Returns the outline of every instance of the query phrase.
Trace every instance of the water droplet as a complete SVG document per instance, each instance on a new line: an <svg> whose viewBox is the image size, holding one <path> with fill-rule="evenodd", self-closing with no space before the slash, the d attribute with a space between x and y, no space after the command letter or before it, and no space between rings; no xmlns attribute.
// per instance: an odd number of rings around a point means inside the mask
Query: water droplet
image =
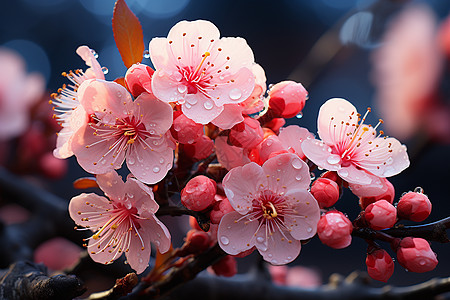
<svg viewBox="0 0 450 300"><path fill-rule="evenodd" d="M296 180L300 181L301 179L302 181L302 176L298 175L296 176Z"/></svg>
<svg viewBox="0 0 450 300"><path fill-rule="evenodd" d="M422 187L416 187L414 190L414 192L419 193L423 193L424 191Z"/></svg>
<svg viewBox="0 0 450 300"><path fill-rule="evenodd" d="M192 106L188 103L187 102L183 105L188 109L190 109Z"/></svg>
<svg viewBox="0 0 450 300"><path fill-rule="evenodd" d="M242 94L240 89L236 88L232 89L229 93L229 97L233 100L237 100L241 98Z"/></svg>
<svg viewBox="0 0 450 300"><path fill-rule="evenodd" d="M340 170L340 172L338 174L343 177L347 177L348 175L348 171L346 170Z"/></svg>
<svg viewBox="0 0 450 300"><path fill-rule="evenodd" d="M179 93L185 93L187 91L187 87L184 85L178 85L178 86L177 88Z"/></svg>
<svg viewBox="0 0 450 300"><path fill-rule="evenodd" d="M386 162L387 165L391 165L393 162L393 158L391 157L389 157Z"/></svg>
<svg viewBox="0 0 450 300"><path fill-rule="evenodd" d="M97 53L94 49L90 49L90 52L93 54L94 58L98 59L96 58L98 58L98 54Z"/></svg>
<svg viewBox="0 0 450 300"><path fill-rule="evenodd" d="M262 243L264 242L264 238L262 237L258 237L256 238L257 242Z"/></svg>
<svg viewBox="0 0 450 300"><path fill-rule="evenodd" d="M155 240L155 244L158 248L159 247L161 243L160 242L159 240Z"/></svg>
<svg viewBox="0 0 450 300"><path fill-rule="evenodd" d="M208 100L209 101L207 101L203 104L205 109L210 110L213 108L213 104L212 102Z"/></svg>
<svg viewBox="0 0 450 300"><path fill-rule="evenodd" d="M198 102L198 98L196 97L187 97L186 101L187 99L187 101L190 105L194 105Z"/></svg>
<svg viewBox="0 0 450 300"><path fill-rule="evenodd" d="M227 245L229 244L229 240L226 236L222 236L221 235L220 240L223 245Z"/></svg>
<svg viewBox="0 0 450 300"><path fill-rule="evenodd" d="M102 71L105 75L108 74L109 71L107 67L102 67Z"/></svg>
<svg viewBox="0 0 450 300"><path fill-rule="evenodd" d="M158 173L160 170L161 169L157 166L156 165L153 169L154 174L155 173Z"/></svg>
<svg viewBox="0 0 450 300"><path fill-rule="evenodd" d="M144 50L143 55L143 57L147 59L151 57L150 56L149 50Z"/></svg>
<svg viewBox="0 0 450 300"><path fill-rule="evenodd" d="M313 227L308 227L307 230L308 233L311 233L313 229L311 228Z"/></svg>
<svg viewBox="0 0 450 300"><path fill-rule="evenodd" d="M275 259L274 258L271 262L274 264L277 264L279 262Z"/></svg>
<svg viewBox="0 0 450 300"><path fill-rule="evenodd" d="M296 169L301 169L302 167L302 162L298 159L294 158L296 159L292 160L292 166Z"/></svg>
<svg viewBox="0 0 450 300"><path fill-rule="evenodd" d="M340 163L341 159L339 155L335 154L332 154L327 157L327 161L328 163L333 165L336 164Z"/></svg>
<svg viewBox="0 0 450 300"><path fill-rule="evenodd" d="M234 192L231 190L227 188L224 188L224 190L228 198L233 198L234 196Z"/></svg>
<svg viewBox="0 0 450 300"><path fill-rule="evenodd" d="M182 74L178 73L180 72L175 72L173 75L174 79L179 82L180 81L181 81L183 77Z"/></svg>
<svg viewBox="0 0 450 300"><path fill-rule="evenodd" d="M297 119L301 119L303 117L303 113L301 112L297 114L296 117Z"/></svg>
<svg viewBox="0 0 450 300"><path fill-rule="evenodd" d="M143 259L141 257L139 260L139 263L143 263Z"/></svg>
<svg viewBox="0 0 450 300"><path fill-rule="evenodd" d="M159 163L162 164L164 163L164 158L160 158Z"/></svg>
<svg viewBox="0 0 450 300"><path fill-rule="evenodd" d="M316 179L314 172L313 174L311 171L310 176L311 181L315 180L315 177Z"/></svg>
<svg viewBox="0 0 450 300"><path fill-rule="evenodd" d="M219 78L220 80L224 80L224 76L222 75L220 75Z"/></svg>
<svg viewBox="0 0 450 300"><path fill-rule="evenodd" d="M269 258L273 257L273 255L269 253L268 256Z"/></svg>
<svg viewBox="0 0 450 300"><path fill-rule="evenodd" d="M146 176L146 173L144 172L143 171L142 176Z"/></svg>
<svg viewBox="0 0 450 300"><path fill-rule="evenodd" d="M341 106L337 108L339 109L338 110L341 112L345 112L345 108Z"/></svg>

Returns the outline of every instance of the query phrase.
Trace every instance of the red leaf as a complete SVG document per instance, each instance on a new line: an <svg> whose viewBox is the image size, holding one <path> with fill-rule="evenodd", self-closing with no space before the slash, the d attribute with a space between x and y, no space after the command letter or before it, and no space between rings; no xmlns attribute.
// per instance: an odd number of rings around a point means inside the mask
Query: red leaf
<svg viewBox="0 0 450 300"><path fill-rule="evenodd" d="M116 44L125 65L128 68L134 64L142 61L143 55L145 48L143 37L143 33L141 25L138 19L129 8L124 0L117 0L114 9L112 23L112 27Z"/></svg>
<svg viewBox="0 0 450 300"><path fill-rule="evenodd" d="M76 180L73 183L74 188L79 189L95 188L99 187L96 181L96 178L94 177L84 177Z"/></svg>

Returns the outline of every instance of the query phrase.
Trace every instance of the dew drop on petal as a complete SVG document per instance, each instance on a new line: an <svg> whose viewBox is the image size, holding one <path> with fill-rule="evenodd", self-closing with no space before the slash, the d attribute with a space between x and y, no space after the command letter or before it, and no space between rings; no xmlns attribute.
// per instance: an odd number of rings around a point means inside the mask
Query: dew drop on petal
<svg viewBox="0 0 450 300"><path fill-rule="evenodd" d="M160 158L159 163L162 164L164 163L164 158Z"/></svg>
<svg viewBox="0 0 450 300"><path fill-rule="evenodd" d="M212 102L208 100L209 101L207 101L203 104L205 109L210 110L213 108L213 104Z"/></svg>
<svg viewBox="0 0 450 300"><path fill-rule="evenodd" d="M264 242L264 238L262 237L258 237L256 238L257 242L262 243Z"/></svg>
<svg viewBox="0 0 450 300"><path fill-rule="evenodd" d="M308 227L307 230L308 233L311 233L312 231L312 227Z"/></svg>
<svg viewBox="0 0 450 300"><path fill-rule="evenodd" d="M229 97L233 100L237 100L241 98L242 94L241 90L237 88L232 89L229 93Z"/></svg>
<svg viewBox="0 0 450 300"><path fill-rule="evenodd" d="M227 245L229 244L229 240L226 236L222 236L221 235L220 240L223 245Z"/></svg>
<svg viewBox="0 0 450 300"><path fill-rule="evenodd" d="M339 175L343 177L347 177L348 175L348 171L346 170L341 170L339 173Z"/></svg>
<svg viewBox="0 0 450 300"><path fill-rule="evenodd" d="M298 159L294 159L292 162L292 166L296 169L300 169L302 168L302 164L300 160Z"/></svg>
<svg viewBox="0 0 450 300"><path fill-rule="evenodd" d="M266 147L267 145L268 147L272 145L273 141L271 139L267 139L266 143Z"/></svg>
<svg viewBox="0 0 450 300"><path fill-rule="evenodd" d="M301 179L302 181L302 176L298 175L296 176L296 180L300 181Z"/></svg>
<svg viewBox="0 0 450 300"><path fill-rule="evenodd" d="M333 164L338 164L341 160L340 156L336 154L332 154L327 157L327 162L330 164L335 165Z"/></svg>
<svg viewBox="0 0 450 300"><path fill-rule="evenodd" d="M160 170L161 169L157 166L156 165L153 169L154 174L155 173L158 173Z"/></svg>
<svg viewBox="0 0 450 300"><path fill-rule="evenodd" d="M97 53L94 49L90 49L90 51L94 57L95 58L97 59L98 58L98 54Z"/></svg>
<svg viewBox="0 0 450 300"><path fill-rule="evenodd" d="M199 100L195 97L190 97L187 99L187 103L189 103L191 105L195 105L198 101Z"/></svg>
<svg viewBox="0 0 450 300"><path fill-rule="evenodd" d="M268 256L269 258L273 257L273 255L269 253Z"/></svg>
<svg viewBox="0 0 450 300"><path fill-rule="evenodd" d="M187 89L187 87L185 85L178 85L177 89L179 93L185 93Z"/></svg>

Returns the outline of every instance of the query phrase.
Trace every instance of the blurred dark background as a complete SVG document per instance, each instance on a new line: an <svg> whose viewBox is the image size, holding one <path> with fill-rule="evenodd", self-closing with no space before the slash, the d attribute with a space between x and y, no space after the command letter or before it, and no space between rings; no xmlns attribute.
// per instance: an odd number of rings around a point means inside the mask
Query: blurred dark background
<svg viewBox="0 0 450 300"><path fill-rule="evenodd" d="M239 36L245 38L253 50L256 60L265 70L268 84L290 79L305 83L310 95L301 118L295 118L289 121L316 132L316 120L319 107L329 98L342 97L351 101L361 112L372 103L374 92L370 79L372 69L370 55L379 44L384 29L391 18L408 1L338 0L217 1L205 0L127 0L128 4L141 21L146 46L152 37L165 37L172 26L180 20L206 19L212 21L220 30L222 36ZM48 90L55 91L67 81L60 72L85 67L83 62L74 52L79 45L87 45L98 52L100 64L108 68L107 80L112 80L125 74L126 70L114 43L111 22L114 0L3 0L0 11L0 45L14 49L25 58L29 71L38 71L46 77ZM412 167L391 179L396 188L397 198L403 193L420 185L433 203L433 211L428 220L433 221L450 215L449 191L450 146L435 144L426 148L420 148L419 154L411 159ZM325 283L329 275L336 272L345 275L354 270L365 270L366 243L358 238L347 249L337 250L326 247L316 238L304 247L296 263L319 270ZM389 283L399 285L410 285L438 276L450 276L449 245L433 243L432 248L438 255L439 264L433 272L421 274L407 272L397 263L395 272ZM70 158L70 173L62 180L46 182L47 189L68 200L81 192L73 189L71 184L74 179L86 175L76 163L75 158ZM336 55L330 60L325 59L316 65L310 61L318 56L308 54L325 32L334 32L329 40L335 42L319 51L336 51ZM371 31L364 30L364 19L359 23L360 28L351 28L341 32L336 24L341 24L353 14L361 11L370 13ZM356 197L347 191L338 203L337 208L348 213L352 220L359 211ZM449 13L450 2L446 0L427 1L441 20ZM411 151L416 151L417 145L413 139L405 142ZM376 111L369 118L373 125L379 117ZM339 34L346 45L339 44ZM144 63L150 64L150 59L144 59Z"/></svg>

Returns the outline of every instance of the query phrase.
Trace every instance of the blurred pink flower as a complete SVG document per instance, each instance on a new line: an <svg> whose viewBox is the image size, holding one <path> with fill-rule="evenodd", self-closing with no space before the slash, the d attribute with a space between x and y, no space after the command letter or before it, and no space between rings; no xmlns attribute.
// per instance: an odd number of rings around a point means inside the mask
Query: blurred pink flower
<svg viewBox="0 0 450 300"><path fill-rule="evenodd" d="M91 79L82 83L78 90L79 100L83 108L89 116L75 134L71 143L71 147L80 165L88 172L95 174L102 174L121 167L125 159L129 170L140 181L152 184L161 180L172 166L173 154L173 142L167 137L167 133L172 123L172 107L168 104L157 99L151 94L143 93L134 101L126 89L117 83L95 79Z"/></svg>
<svg viewBox="0 0 450 300"><path fill-rule="evenodd" d="M373 54L374 68L374 82L377 89L376 101L386 122L386 130L400 139L410 138L421 126L427 113L427 109L433 106L433 95L439 83L443 64L442 53L438 46L437 33L437 21L431 10L426 5L413 5L406 8L392 23L384 37L383 45Z"/></svg>
<svg viewBox="0 0 450 300"><path fill-rule="evenodd" d="M372 177L389 177L399 173L409 166L409 161L405 146L394 138L376 136L376 129L378 125L374 128L364 123L366 115L370 112L370 108L360 121L356 108L347 100L339 98L333 98L324 103L320 109L318 119L318 135L323 140L307 139L302 143L302 149L307 158L321 168L332 171L337 171L338 175L347 182L359 184L369 184L377 179Z"/></svg>
<svg viewBox="0 0 450 300"><path fill-rule="evenodd" d="M76 52L85 62L89 68L84 72L79 69L68 73L64 72L61 74L70 80L71 84L65 85L55 93L51 95L53 99L51 102L54 106L55 115L54 116L63 128L61 130L58 134L56 148L53 153L55 157L63 159L72 156L74 152L70 148L70 141L73 135L83 123L84 119L86 118L84 109L80 105L78 98L78 88L83 82L89 79L105 79L102 69L97 60L95 52L86 46L81 46L77 48Z"/></svg>
<svg viewBox="0 0 450 300"><path fill-rule="evenodd" d="M152 79L152 90L156 97L166 102L177 102L181 104L183 113L197 123L206 124L216 118L224 109L225 104L237 104L247 99L253 91L255 84L255 79L251 70L254 62L253 52L243 38L220 38L220 33L216 26L208 21L198 20L193 22L185 21L178 22L170 31L167 38L153 38L150 43L149 49L152 62L156 69Z"/></svg>
<svg viewBox="0 0 450 300"><path fill-rule="evenodd" d="M11 50L0 47L0 140L7 140L18 136L24 132L28 126L29 122L29 111L32 105L38 101L43 95L45 87L45 81L41 75L35 73L27 74L25 64L22 58L17 54Z"/></svg>
<svg viewBox="0 0 450 300"><path fill-rule="evenodd" d="M229 213L222 217L218 230L218 241L221 248L229 254L235 255L248 250L255 246L266 261L276 265L286 264L292 261L299 255L301 247L301 241L314 236L320 216L319 206L311 194L307 191L310 183L309 167L294 154L287 153L276 156L268 160L261 167L254 162L233 169L224 177L223 184L225 193L235 211Z"/></svg>
<svg viewBox="0 0 450 300"><path fill-rule="evenodd" d="M71 217L77 225L85 227L96 233L88 239L87 249L89 254L94 261L106 264L111 263L125 253L128 263L137 273L141 273L147 268L151 252L150 242L154 243L162 254L167 252L171 244L170 234L166 227L154 215L159 207L150 188L130 176L124 184L117 172L113 171L102 175L97 175L97 182L99 186L110 199L93 194L82 194L73 198L69 205L69 212Z"/></svg>

